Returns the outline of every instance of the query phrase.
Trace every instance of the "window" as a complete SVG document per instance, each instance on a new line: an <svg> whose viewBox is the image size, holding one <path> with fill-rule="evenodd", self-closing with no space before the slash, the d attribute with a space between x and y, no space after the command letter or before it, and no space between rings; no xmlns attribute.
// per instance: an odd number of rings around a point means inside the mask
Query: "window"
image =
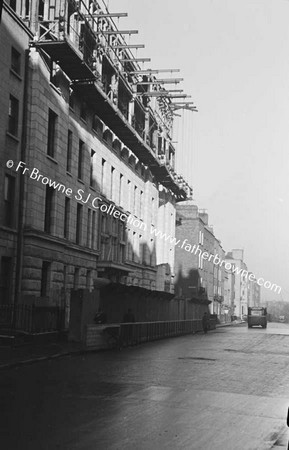
<svg viewBox="0 0 289 450"><path fill-rule="evenodd" d="M119 238L121 242L125 243L126 239L126 233L125 226L124 222L120 221L119 224Z"/></svg>
<svg viewBox="0 0 289 450"><path fill-rule="evenodd" d="M11 69L16 73L19 75L20 75L21 69L21 55L13 46L11 49Z"/></svg>
<svg viewBox="0 0 289 450"><path fill-rule="evenodd" d="M116 262L118 261L118 242L117 237L112 237L111 247L110 260Z"/></svg>
<svg viewBox="0 0 289 450"><path fill-rule="evenodd" d="M161 154L162 152L162 137L160 136L158 136L157 141L158 150L158 154Z"/></svg>
<svg viewBox="0 0 289 450"><path fill-rule="evenodd" d="M78 203L77 205L77 209L76 226L76 243L80 245L81 244L82 236L82 219L83 205L82 205Z"/></svg>
<svg viewBox="0 0 289 450"><path fill-rule="evenodd" d="M70 89L69 94L69 106L73 111L74 107L74 101L75 97L74 93L72 89Z"/></svg>
<svg viewBox="0 0 289 450"><path fill-rule="evenodd" d="M121 174L120 173L119 189L119 205L122 206L123 200L123 175Z"/></svg>
<svg viewBox="0 0 289 450"><path fill-rule="evenodd" d="M115 168L113 167L111 167L111 178L110 183L111 181L110 190L110 197L113 201L114 199L114 189L113 191L114 184L114 180Z"/></svg>
<svg viewBox="0 0 289 450"><path fill-rule="evenodd" d="M106 260L106 238L103 236L101 236L100 247L100 256L102 260Z"/></svg>
<svg viewBox="0 0 289 450"><path fill-rule="evenodd" d="M87 222L87 230L86 243L87 247L90 247L91 243L91 213L92 213L91 209L88 209Z"/></svg>
<svg viewBox="0 0 289 450"><path fill-rule="evenodd" d="M0 276L0 303L2 304L6 304L10 303L11 298L10 298L12 282L12 258L3 256L1 259Z"/></svg>
<svg viewBox="0 0 289 450"><path fill-rule="evenodd" d="M39 19L42 20L43 20L44 14L44 6L45 0L40 0L39 3L38 11Z"/></svg>
<svg viewBox="0 0 289 450"><path fill-rule="evenodd" d="M73 139L73 135L72 131L68 130L67 145L67 155L66 170L69 172L71 172L72 158L72 149Z"/></svg>
<svg viewBox="0 0 289 450"><path fill-rule="evenodd" d="M91 242L91 248L94 249L97 247L96 236L96 217L96 211L92 211L92 225Z"/></svg>
<svg viewBox="0 0 289 450"><path fill-rule="evenodd" d="M68 274L68 266L64 265L63 266L63 288L65 292L67 288Z"/></svg>
<svg viewBox="0 0 289 450"><path fill-rule="evenodd" d="M155 219L154 215L155 205L155 200L153 196L151 199L151 224L154 224L155 222L154 217Z"/></svg>
<svg viewBox="0 0 289 450"><path fill-rule="evenodd" d="M91 270L87 270L86 279L86 284L87 290L88 288L91 292L92 286L92 272Z"/></svg>
<svg viewBox="0 0 289 450"><path fill-rule="evenodd" d="M138 243L139 257L139 262L142 263L144 258L142 257L144 257L143 246L142 235L139 235L138 239Z"/></svg>
<svg viewBox="0 0 289 450"><path fill-rule="evenodd" d="M128 230L128 243L126 247L126 258L129 262L130 261L132 260L133 252L132 232L131 230Z"/></svg>
<svg viewBox="0 0 289 450"><path fill-rule="evenodd" d="M124 263L125 259L125 245L121 244L119 248L119 262Z"/></svg>
<svg viewBox="0 0 289 450"><path fill-rule="evenodd" d="M74 289L78 289L79 285L79 276L80 272L79 268L75 268L74 275L74 283L73 285Z"/></svg>
<svg viewBox="0 0 289 450"><path fill-rule="evenodd" d="M112 146L112 138L113 140L112 132L107 128L103 133L103 139L106 143L107 145Z"/></svg>
<svg viewBox="0 0 289 450"><path fill-rule="evenodd" d="M47 154L52 157L54 157L55 153L55 148L54 150L55 145L56 131L57 115L51 110L49 108L48 121L48 131L47 150Z"/></svg>
<svg viewBox="0 0 289 450"><path fill-rule="evenodd" d="M104 192L105 186L105 165L106 161L103 159L102 159L101 176L101 188L102 192Z"/></svg>
<svg viewBox="0 0 289 450"><path fill-rule="evenodd" d="M44 228L45 233L51 233L52 227L52 217L53 203L54 189L48 186L46 186L46 190L45 209Z"/></svg>
<svg viewBox="0 0 289 450"><path fill-rule="evenodd" d="M125 250L126 232L124 223L120 221L119 224L119 239L120 243L119 250L119 260L120 262L124 262L125 258Z"/></svg>
<svg viewBox="0 0 289 450"><path fill-rule="evenodd" d="M82 102L80 112L80 116L83 121L86 121L87 117L87 107L86 102Z"/></svg>
<svg viewBox="0 0 289 450"><path fill-rule="evenodd" d="M138 244L137 240L138 236L137 236L136 232L133 232L132 241L133 254L133 258L132 258L134 262L138 262L138 247L137 249Z"/></svg>
<svg viewBox="0 0 289 450"><path fill-rule="evenodd" d="M150 265L154 267L155 265L155 248L154 239L151 239L150 242Z"/></svg>
<svg viewBox="0 0 289 450"><path fill-rule="evenodd" d="M101 232L105 234L106 234L108 230L107 231L108 226L107 221L107 216L104 214L102 214L101 217Z"/></svg>
<svg viewBox="0 0 289 450"><path fill-rule="evenodd" d="M30 0L26 0L25 3L25 8L23 4L22 5L22 6L24 10L24 15L22 15L22 19L23 18L29 19L31 17L29 16L30 10Z"/></svg>
<svg viewBox="0 0 289 450"><path fill-rule="evenodd" d="M43 261L42 264L41 283L41 291L40 293L41 297L44 297L48 295L49 287L49 275L50 271L51 263L47 261Z"/></svg>
<svg viewBox="0 0 289 450"><path fill-rule="evenodd" d="M67 239L69 239L69 228L70 222L70 198L66 197L65 199L65 203L64 220L64 237Z"/></svg>
<svg viewBox="0 0 289 450"><path fill-rule="evenodd" d="M90 159L90 185L91 187L95 187L95 181L93 177L93 165L95 152L92 148L91 150Z"/></svg>
<svg viewBox="0 0 289 450"><path fill-rule="evenodd" d="M50 70L50 80L53 85L58 88L60 87L61 83L61 70L58 64L53 61Z"/></svg>
<svg viewBox="0 0 289 450"><path fill-rule="evenodd" d="M96 132L102 134L102 129L103 127L101 122L96 114L93 115L92 124L92 129Z"/></svg>
<svg viewBox="0 0 289 450"><path fill-rule="evenodd" d="M139 207L140 211L140 218L143 218L143 206L144 208L143 201L143 191L140 191L140 201L139 205L140 203L140 209Z"/></svg>
<svg viewBox="0 0 289 450"><path fill-rule="evenodd" d="M127 182L127 207L128 211L131 211L131 182L129 179Z"/></svg>
<svg viewBox="0 0 289 450"><path fill-rule="evenodd" d="M8 1L8 3L12 9L16 12L16 0L12 0Z"/></svg>
<svg viewBox="0 0 289 450"><path fill-rule="evenodd" d="M8 127L8 132L15 136L19 135L18 134L18 124L19 106L19 102L16 98L11 95L10 94L9 103L9 108Z"/></svg>
<svg viewBox="0 0 289 450"><path fill-rule="evenodd" d="M9 175L5 175L4 184L4 225L8 227L13 227L14 223L14 207L15 185L15 178Z"/></svg>
<svg viewBox="0 0 289 450"><path fill-rule="evenodd" d="M93 114L92 121L92 129L97 132L98 126L98 118L96 114Z"/></svg>
<svg viewBox="0 0 289 450"><path fill-rule="evenodd" d="M112 217L112 221L111 226L112 228L111 233L116 236L117 234L118 236L118 230L119 220L116 218Z"/></svg>
<svg viewBox="0 0 289 450"><path fill-rule="evenodd" d="M136 216L137 212L137 186L135 186L134 189L133 204L133 212Z"/></svg>
<svg viewBox="0 0 289 450"><path fill-rule="evenodd" d="M80 140L79 141L79 151L78 168L78 178L81 179L83 178L83 171L84 153L84 142Z"/></svg>

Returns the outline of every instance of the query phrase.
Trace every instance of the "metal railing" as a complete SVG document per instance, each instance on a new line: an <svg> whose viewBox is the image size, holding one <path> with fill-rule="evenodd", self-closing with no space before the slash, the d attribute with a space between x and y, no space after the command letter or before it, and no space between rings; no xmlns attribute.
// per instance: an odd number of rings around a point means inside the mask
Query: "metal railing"
<svg viewBox="0 0 289 450"><path fill-rule="evenodd" d="M15 306L12 304L10 305L0 305L0 330L15 330L30 333L38 333L52 331L59 331L64 330L65 324L65 310L56 306L40 306L21 304Z"/></svg>
<svg viewBox="0 0 289 450"><path fill-rule="evenodd" d="M199 332L202 331L202 320L181 320L179 321L165 321L149 322L127 323L122 323L120 326L120 346L127 347L125 346L135 345L151 341L172 337ZM215 329L216 325L215 319L210 319L210 329Z"/></svg>

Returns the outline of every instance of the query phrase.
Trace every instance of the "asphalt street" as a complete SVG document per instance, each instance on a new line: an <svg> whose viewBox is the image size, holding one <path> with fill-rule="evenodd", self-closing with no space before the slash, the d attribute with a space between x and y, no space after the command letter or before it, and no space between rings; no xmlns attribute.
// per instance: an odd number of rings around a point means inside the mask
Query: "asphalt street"
<svg viewBox="0 0 289 450"><path fill-rule="evenodd" d="M289 324L270 324L266 330L259 328L247 329L246 325L220 328L206 335L200 334L159 341L119 351L95 353L82 356L71 356L12 369L3 370L0 374L1 416L1 450L52 450L141 449L247 450L286 449L288 438L286 421L289 402Z"/></svg>

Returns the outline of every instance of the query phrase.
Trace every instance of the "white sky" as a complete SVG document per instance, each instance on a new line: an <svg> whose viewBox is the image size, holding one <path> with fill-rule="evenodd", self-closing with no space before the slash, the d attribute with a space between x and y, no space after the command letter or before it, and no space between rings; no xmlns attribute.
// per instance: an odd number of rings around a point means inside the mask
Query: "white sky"
<svg viewBox="0 0 289 450"><path fill-rule="evenodd" d="M198 113L186 113L175 126L178 155L178 169L194 188L194 197L199 207L208 209L210 223L226 251L235 248L245 248L245 262L253 273L282 287L282 298L289 301L289 70L289 1L285 0L166 0L110 0L108 5L111 12L127 12L129 17L120 19L119 29L139 29L139 34L130 38L131 43L144 43L146 48L137 52L137 57L150 57L152 61L146 64L144 68L180 68L182 73L172 75L184 77L184 83L171 88L183 88L192 98L198 108ZM263 300L281 297L263 289ZM160 77L170 77L168 73Z"/></svg>

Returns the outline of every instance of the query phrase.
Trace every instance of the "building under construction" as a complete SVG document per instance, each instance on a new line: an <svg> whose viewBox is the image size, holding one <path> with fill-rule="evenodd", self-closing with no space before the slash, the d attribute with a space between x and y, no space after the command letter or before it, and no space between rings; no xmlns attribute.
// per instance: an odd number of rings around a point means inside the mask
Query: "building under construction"
<svg viewBox="0 0 289 450"><path fill-rule="evenodd" d="M150 58L136 58L136 49L143 46L126 43L126 37L135 34L136 30L120 30L114 20L127 14L109 12L103 1L45 0L11 0L4 3L0 28L1 110L0 136L1 154L0 212L1 224L0 254L1 258L1 300L3 304L37 301L69 307L70 291L75 288L93 290L108 280L114 284L113 299L120 298L118 306L110 308L111 320L118 320L123 311L121 299L142 298L156 302L173 297L173 287L175 247L171 240L157 239L153 229L175 236L175 203L191 197L192 191L184 179L174 171L175 148L172 142L172 128L175 111L181 108L195 109L180 90L173 89L182 79L173 77L177 69L158 70L144 69ZM154 313L146 314L144 310L139 320L148 319L156 320Z"/></svg>

